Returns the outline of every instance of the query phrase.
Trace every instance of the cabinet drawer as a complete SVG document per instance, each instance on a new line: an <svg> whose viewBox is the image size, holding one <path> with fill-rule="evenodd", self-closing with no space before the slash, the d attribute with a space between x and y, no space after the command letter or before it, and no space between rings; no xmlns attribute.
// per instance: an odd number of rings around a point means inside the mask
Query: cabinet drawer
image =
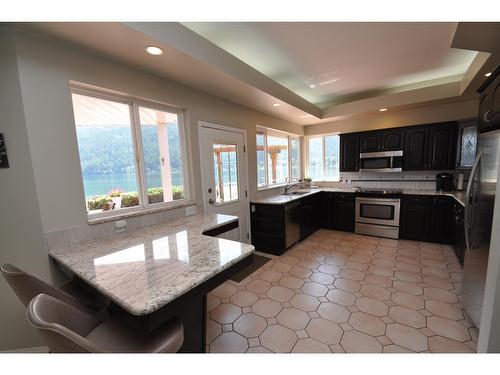
<svg viewBox="0 0 500 375"><path fill-rule="evenodd" d="M422 205L420 204L428 205L432 204L432 198L431 196L421 195L405 195L403 199L404 199L405 204L410 205Z"/></svg>

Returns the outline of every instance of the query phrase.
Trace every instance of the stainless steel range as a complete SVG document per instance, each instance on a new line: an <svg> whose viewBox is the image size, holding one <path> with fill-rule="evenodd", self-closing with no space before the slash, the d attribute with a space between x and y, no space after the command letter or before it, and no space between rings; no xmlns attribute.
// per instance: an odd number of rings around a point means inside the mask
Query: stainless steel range
<svg viewBox="0 0 500 375"><path fill-rule="evenodd" d="M355 232L359 234L391 238L395 239L399 238L400 209L402 192L397 190L385 190L363 189L356 190L355 221Z"/></svg>

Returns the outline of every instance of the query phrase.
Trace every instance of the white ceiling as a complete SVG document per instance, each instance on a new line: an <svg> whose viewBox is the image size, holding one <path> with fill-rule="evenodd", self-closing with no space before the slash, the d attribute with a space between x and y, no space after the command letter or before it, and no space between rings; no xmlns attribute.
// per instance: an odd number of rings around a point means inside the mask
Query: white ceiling
<svg viewBox="0 0 500 375"><path fill-rule="evenodd" d="M409 85L443 79L458 81L467 70L478 52L473 51L450 48L452 37L456 27L455 23L265 23L211 23L184 23L184 25L298 95L315 104L340 100L344 97Z"/></svg>

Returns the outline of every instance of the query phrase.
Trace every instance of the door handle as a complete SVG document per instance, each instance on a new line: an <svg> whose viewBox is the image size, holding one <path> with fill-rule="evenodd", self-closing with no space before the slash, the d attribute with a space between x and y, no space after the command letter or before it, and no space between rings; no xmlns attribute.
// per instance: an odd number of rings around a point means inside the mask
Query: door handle
<svg viewBox="0 0 500 375"><path fill-rule="evenodd" d="M478 169L478 165L480 161L481 157L481 152L479 151L474 162L469 179L466 191L465 201L464 216L464 223L465 241L467 252L470 253L471 248L471 244L470 240L469 231L471 224L470 220L472 203L472 198L471 194L472 184L474 183L474 179Z"/></svg>
<svg viewBox="0 0 500 375"><path fill-rule="evenodd" d="M209 204L213 205L215 202L211 197L208 201Z"/></svg>

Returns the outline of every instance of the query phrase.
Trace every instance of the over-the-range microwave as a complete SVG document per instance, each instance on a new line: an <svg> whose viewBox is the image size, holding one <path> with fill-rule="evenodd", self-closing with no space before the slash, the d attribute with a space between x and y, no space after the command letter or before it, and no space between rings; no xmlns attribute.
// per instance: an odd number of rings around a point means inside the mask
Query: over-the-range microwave
<svg viewBox="0 0 500 375"><path fill-rule="evenodd" d="M398 150L396 151L370 152L364 153L360 153L360 172L402 172L403 162L403 150Z"/></svg>

